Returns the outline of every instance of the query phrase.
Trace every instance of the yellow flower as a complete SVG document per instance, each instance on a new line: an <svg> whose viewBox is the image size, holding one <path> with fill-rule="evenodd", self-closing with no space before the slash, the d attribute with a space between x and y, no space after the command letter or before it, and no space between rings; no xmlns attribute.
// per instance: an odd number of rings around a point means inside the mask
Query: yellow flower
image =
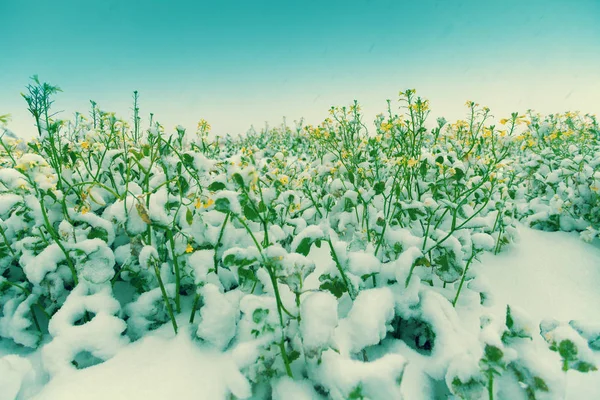
<svg viewBox="0 0 600 400"><path fill-rule="evenodd" d="M210 131L211 129L211 127L205 119L202 119L198 122L197 129L201 129L205 131Z"/></svg>
<svg viewBox="0 0 600 400"><path fill-rule="evenodd" d="M203 202L203 207L206 208L207 208L214 204L214 200L211 198L209 198L204 204Z"/></svg>
<svg viewBox="0 0 600 400"><path fill-rule="evenodd" d="M415 166L418 162L416 159L412 158L407 161L408 166L411 167Z"/></svg>
<svg viewBox="0 0 600 400"><path fill-rule="evenodd" d="M385 132L387 132L391 130L393 126L392 124L388 122L389 123L382 123L381 126L381 130Z"/></svg>
<svg viewBox="0 0 600 400"><path fill-rule="evenodd" d="M200 198L197 198L195 202L195 208L198 209L202 206L202 202Z"/></svg>
<svg viewBox="0 0 600 400"><path fill-rule="evenodd" d="M186 253L191 253L195 250L194 249L191 244L188 243L185 250Z"/></svg>
<svg viewBox="0 0 600 400"><path fill-rule="evenodd" d="M86 141L84 141L80 143L81 147L84 149L88 149L89 147L89 143Z"/></svg>
<svg viewBox="0 0 600 400"><path fill-rule="evenodd" d="M82 206L80 209L81 214L83 214L83 215L89 212L91 210L86 206Z"/></svg>
<svg viewBox="0 0 600 400"><path fill-rule="evenodd" d="M500 120L500 124L505 125L508 123L508 119L505 118Z"/></svg>
<svg viewBox="0 0 600 400"><path fill-rule="evenodd" d="M283 185L287 185L289 182L289 177L286 175L284 175L279 178L279 182Z"/></svg>

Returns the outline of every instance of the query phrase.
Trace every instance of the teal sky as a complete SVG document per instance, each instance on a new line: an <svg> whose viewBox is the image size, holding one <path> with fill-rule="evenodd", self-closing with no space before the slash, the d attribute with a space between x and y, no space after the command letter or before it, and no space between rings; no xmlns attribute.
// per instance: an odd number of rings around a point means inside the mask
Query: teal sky
<svg viewBox="0 0 600 400"><path fill-rule="evenodd" d="M0 114L9 113L14 117L9 127L20 135L29 136L35 132L20 95L32 74L64 89L54 103L65 119L74 111L88 112L90 98L98 102L102 109L115 111L130 119L131 91L140 91L143 117L152 111L168 130L179 124L193 130L200 117L208 120L217 134L245 132L250 126L279 125L285 115L290 122L303 116L313 124L326 117L329 106L347 104L358 98L369 119L376 113L385 110L385 98L396 99L398 90L412 88L431 100L434 115L460 119L465 113L464 102L470 99L489 106L498 117L532 108L545 113L571 110L598 113L600 103L600 0L558 0L334 1L229 1L99 0L92 2L70 0L0 0Z"/></svg>

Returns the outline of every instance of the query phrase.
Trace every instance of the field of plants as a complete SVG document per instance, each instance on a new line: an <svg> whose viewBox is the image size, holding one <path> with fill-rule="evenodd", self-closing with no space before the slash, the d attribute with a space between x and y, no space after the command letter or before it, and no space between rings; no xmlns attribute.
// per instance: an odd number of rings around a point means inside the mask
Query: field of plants
<svg viewBox="0 0 600 400"><path fill-rule="evenodd" d="M412 375L404 373L415 359L439 399L564 399L567 372L596 374L600 350L600 317L595 321L545 319L538 325L522 307L508 305L501 318L487 311L495 299L480 259L516 246L519 225L543 231L577 232L593 249L600 231L600 128L594 116L570 112L546 116L516 113L494 124L490 110L468 100L465 120L428 122L429 102L412 90L403 91L375 120L375 130L366 127L359 104L331 108L329 117L318 126L304 125L252 131L240 137L213 137L209 123L202 119L193 133L179 126L171 133L152 118L143 127L137 92L133 99L133 116L123 120L92 102L90 111L66 121L53 114L52 104L59 88L33 79L23 96L38 130L38 138L24 143L1 127L0 178L0 342L19 350L0 358L0 399L31 399L44 383L101 364L135 342L161 332L186 339L194 346L228 355L235 365L223 399L404 399Z"/></svg>

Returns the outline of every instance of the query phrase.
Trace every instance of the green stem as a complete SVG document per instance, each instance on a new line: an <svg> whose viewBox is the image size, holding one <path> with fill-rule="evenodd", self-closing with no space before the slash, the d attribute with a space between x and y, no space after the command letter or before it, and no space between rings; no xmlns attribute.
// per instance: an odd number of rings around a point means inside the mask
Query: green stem
<svg viewBox="0 0 600 400"><path fill-rule="evenodd" d="M180 281L181 283L179 263L177 255L175 253L175 246L174 242L173 233L167 230L167 234L171 249L173 259L175 274L175 302L177 314L181 312L180 293Z"/></svg>
<svg viewBox="0 0 600 400"><path fill-rule="evenodd" d="M327 239L327 242L329 245L333 261L334 261L337 268L341 276L347 291L351 299L354 300L354 297L350 290L350 286L348 282L348 280L344 271L340 263L335 250L331 241L331 239Z"/></svg>
<svg viewBox="0 0 600 400"><path fill-rule="evenodd" d="M455 297L452 303L453 307L456 307L457 302L464 283L469 267L473 259L475 258L476 252L473 252L467 263L463 272L459 286Z"/></svg>
<svg viewBox="0 0 600 400"><path fill-rule="evenodd" d="M171 320L172 324L175 333L176 335L178 331L178 327L175 318L168 296L160 274L156 260L153 260L153 264L156 277L160 287L164 302Z"/></svg>
<svg viewBox="0 0 600 400"><path fill-rule="evenodd" d="M65 256L66 261L69 268L71 272L75 287L78 283L78 279L76 270L72 260L68 252L61 242L59 237L52 226L49 220L45 206L43 198L43 194L37 191L38 197L40 201L40 207L45 224L48 231L54 240Z"/></svg>
<svg viewBox="0 0 600 400"><path fill-rule="evenodd" d="M269 275L273 288L276 301L277 310L281 327L281 340L279 344L282 357L288 376L294 378L289 364L289 360L285 346L285 331L284 333L285 325L283 319L283 315L282 311L284 311L289 315L293 317L285 308L281 299L275 273L272 269L268 261L264 255L261 247L256 238L246 223L240 217L235 214L230 214L234 217L242 224L251 237L262 258L265 267Z"/></svg>
<svg viewBox="0 0 600 400"><path fill-rule="evenodd" d="M196 293L192 306L191 314L190 315L189 323L192 324L194 321L196 309L197 309L200 298L200 294L198 293Z"/></svg>
<svg viewBox="0 0 600 400"><path fill-rule="evenodd" d="M213 259L215 274L219 273L218 272L218 251L221 244L222 239L226 225L230 216L230 212L228 212L225 217L224 221L221 228L217 242L215 246L215 250L214 254Z"/></svg>

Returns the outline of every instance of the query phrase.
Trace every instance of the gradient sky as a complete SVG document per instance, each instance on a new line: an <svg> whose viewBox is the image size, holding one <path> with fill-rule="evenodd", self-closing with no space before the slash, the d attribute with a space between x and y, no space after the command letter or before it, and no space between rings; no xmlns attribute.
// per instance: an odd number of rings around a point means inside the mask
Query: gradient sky
<svg viewBox="0 0 600 400"><path fill-rule="evenodd" d="M168 130L179 124L193 130L200 117L208 120L217 134L245 132L252 124L260 129L268 120L271 125L279 124L285 115L290 122L303 116L313 124L326 117L329 106L349 104L353 99L359 100L369 119L386 108L385 99L396 99L398 90L412 88L431 100L433 115L456 119L465 116L464 102L471 99L490 107L497 117L531 108L544 113L574 110L596 113L600 112L600 0L430 0L360 1L310 0L249 1L105 0L0 0L0 114L10 113L14 117L9 127L21 136L33 136L34 129L20 93L33 73L64 90L56 98L56 110L65 110L60 117L67 118L75 111L88 112L90 98L101 106L131 120L131 91L140 91L142 116L147 117L151 111Z"/></svg>

